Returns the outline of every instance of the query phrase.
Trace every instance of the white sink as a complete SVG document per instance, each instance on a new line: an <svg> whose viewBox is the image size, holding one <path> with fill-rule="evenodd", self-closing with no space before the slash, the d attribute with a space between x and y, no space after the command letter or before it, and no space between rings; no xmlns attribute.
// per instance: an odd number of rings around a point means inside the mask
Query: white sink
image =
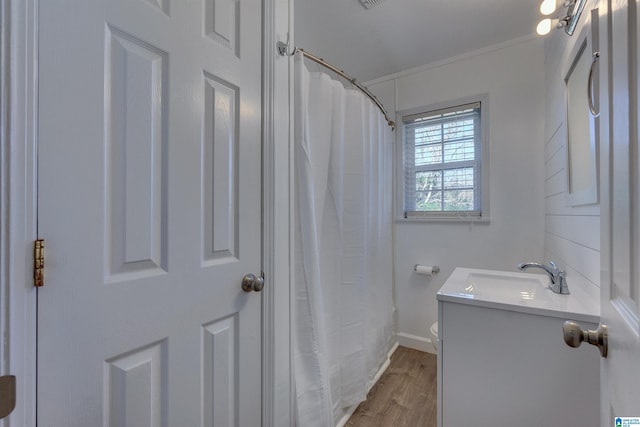
<svg viewBox="0 0 640 427"><path fill-rule="evenodd" d="M464 292L472 298L481 296L485 297L498 296L512 300L518 300L524 302L542 299L548 300L548 277L540 275L524 274L506 272L470 271L467 276L465 283Z"/></svg>
<svg viewBox="0 0 640 427"><path fill-rule="evenodd" d="M577 287L573 288L571 295L562 295L554 293L548 288L549 278L546 274L539 274L505 271L460 268L456 268L437 293L438 300L536 314L597 323L599 319L599 301L589 297Z"/></svg>

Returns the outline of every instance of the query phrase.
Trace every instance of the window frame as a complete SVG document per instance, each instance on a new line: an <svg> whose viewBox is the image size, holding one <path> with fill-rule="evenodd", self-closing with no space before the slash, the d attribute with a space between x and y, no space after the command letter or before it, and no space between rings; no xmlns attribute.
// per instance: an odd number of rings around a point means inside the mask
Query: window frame
<svg viewBox="0 0 640 427"><path fill-rule="evenodd" d="M396 116L399 127L396 132L396 203L396 220L401 221L422 221L489 222L489 168L490 164L489 157L490 148L489 127L489 94L484 94L476 96L460 99L399 111ZM477 152L480 157L472 161L452 162L448 165L460 167L470 163L477 164L476 177L478 184L474 191L479 193L479 210L469 211L411 211L405 212L405 180L404 117L426 115L444 110L454 110L459 107L463 107L476 103L480 103L480 142L476 141L476 148L479 143L480 148ZM445 170L451 167L434 167L421 167L421 169Z"/></svg>

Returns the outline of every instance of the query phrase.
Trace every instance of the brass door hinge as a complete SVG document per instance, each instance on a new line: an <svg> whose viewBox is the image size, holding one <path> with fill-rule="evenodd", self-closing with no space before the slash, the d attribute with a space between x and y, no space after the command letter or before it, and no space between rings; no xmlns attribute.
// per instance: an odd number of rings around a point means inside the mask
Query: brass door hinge
<svg viewBox="0 0 640 427"><path fill-rule="evenodd" d="M16 377L12 375L0 376L0 419L5 417L9 415L14 409L16 404Z"/></svg>
<svg viewBox="0 0 640 427"><path fill-rule="evenodd" d="M34 241L34 287L40 287L44 286L44 240L40 239Z"/></svg>

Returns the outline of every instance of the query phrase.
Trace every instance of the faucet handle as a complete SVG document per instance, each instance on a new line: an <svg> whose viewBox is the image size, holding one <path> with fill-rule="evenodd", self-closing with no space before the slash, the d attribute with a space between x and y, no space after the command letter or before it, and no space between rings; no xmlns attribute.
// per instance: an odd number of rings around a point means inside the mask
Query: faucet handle
<svg viewBox="0 0 640 427"><path fill-rule="evenodd" d="M566 277L566 273L564 270L560 270L557 274L558 278L558 289L560 294L564 294L566 295L570 294L570 292L567 283Z"/></svg>
<svg viewBox="0 0 640 427"><path fill-rule="evenodd" d="M563 294L570 294L566 281L566 272L559 269L555 262L551 261L547 265L536 262L532 262L522 263L517 266L521 270L526 270L533 267L541 269L547 273L550 279L550 288L553 292Z"/></svg>

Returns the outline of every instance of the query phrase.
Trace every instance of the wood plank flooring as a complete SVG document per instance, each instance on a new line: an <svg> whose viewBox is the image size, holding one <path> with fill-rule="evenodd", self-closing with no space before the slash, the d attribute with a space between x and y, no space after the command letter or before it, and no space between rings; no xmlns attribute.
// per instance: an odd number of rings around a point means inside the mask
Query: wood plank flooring
<svg viewBox="0 0 640 427"><path fill-rule="evenodd" d="M376 384L369 393L366 401L362 402L346 424L347 427L435 427L437 423L436 413L437 393L436 389L437 381L437 359L435 355L399 346L392 356L390 365Z"/></svg>

